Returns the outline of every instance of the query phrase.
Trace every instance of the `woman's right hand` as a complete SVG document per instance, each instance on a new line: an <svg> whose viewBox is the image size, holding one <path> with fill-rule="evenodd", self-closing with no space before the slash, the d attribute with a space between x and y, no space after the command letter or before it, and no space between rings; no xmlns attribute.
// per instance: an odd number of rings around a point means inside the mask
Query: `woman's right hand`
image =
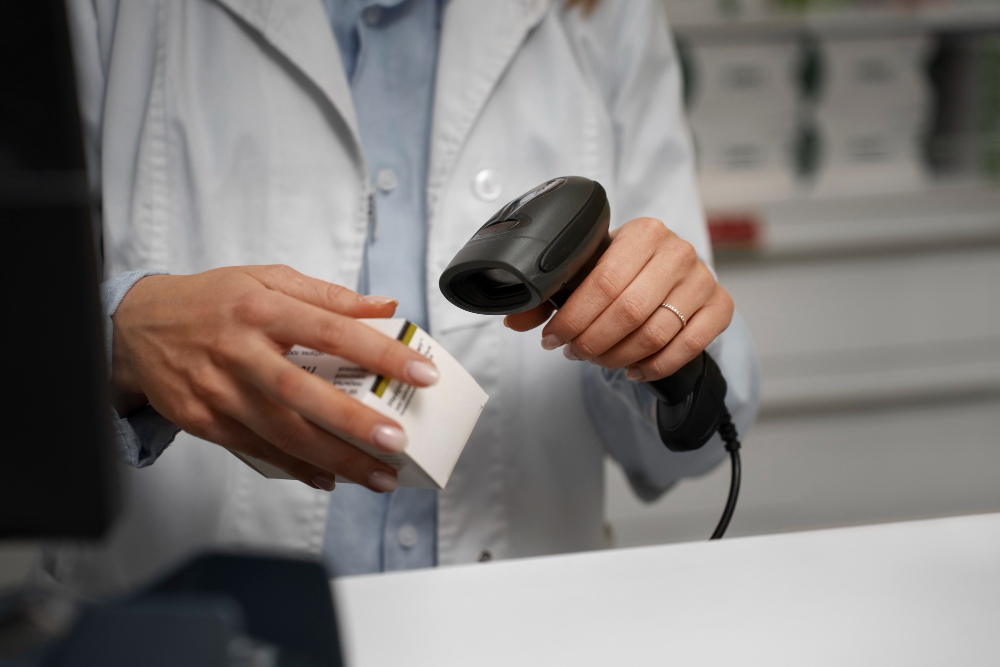
<svg viewBox="0 0 1000 667"><path fill-rule="evenodd" d="M331 491L337 474L376 491L389 492L397 487L395 471L331 433L347 434L390 454L403 450L407 438L398 424L343 393L329 382L302 370L283 356L296 344L345 358L373 372L419 386L435 384L439 373L427 358L355 319L391 317L398 302L388 297L362 297L352 290L302 275L287 266L247 266L216 269L193 275L147 276L136 283L125 296L114 315L112 383L119 405L148 403L162 415L191 434L275 465L306 484Z"/></svg>

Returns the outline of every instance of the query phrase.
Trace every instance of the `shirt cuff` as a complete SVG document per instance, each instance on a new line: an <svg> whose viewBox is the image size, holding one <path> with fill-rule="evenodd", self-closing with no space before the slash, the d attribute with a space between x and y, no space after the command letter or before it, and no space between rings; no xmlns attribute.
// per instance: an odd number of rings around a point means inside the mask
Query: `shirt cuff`
<svg viewBox="0 0 1000 667"><path fill-rule="evenodd" d="M142 468L153 464L181 430L177 425L162 416L151 406L147 405L125 418L121 418L112 406L111 411L119 454L124 461L133 467Z"/></svg>
<svg viewBox="0 0 1000 667"><path fill-rule="evenodd" d="M149 404L123 419L112 406L110 410L120 456L129 464L136 467L145 467L152 464L175 437L180 428L162 416ZM140 279L152 275L164 275L164 271L140 270L121 274L101 284L100 289L102 308L102 319L105 335L106 369L110 380L112 370L113 328L112 317L126 294Z"/></svg>

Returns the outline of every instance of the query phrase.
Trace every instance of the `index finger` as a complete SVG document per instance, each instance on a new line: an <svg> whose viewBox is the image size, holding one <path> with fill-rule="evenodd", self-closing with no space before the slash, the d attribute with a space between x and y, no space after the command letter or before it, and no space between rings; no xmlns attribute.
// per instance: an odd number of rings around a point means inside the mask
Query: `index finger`
<svg viewBox="0 0 1000 667"><path fill-rule="evenodd" d="M612 243L595 267L543 329L543 347L552 348L573 340L590 326L621 294L631 283L652 257L655 246L651 243Z"/></svg>
<svg viewBox="0 0 1000 667"><path fill-rule="evenodd" d="M372 372L418 386L434 385L440 377L437 369L428 358L398 341L357 320L307 304L285 295L275 295L272 315L262 329L271 339L290 344L297 344L346 359Z"/></svg>
<svg viewBox="0 0 1000 667"><path fill-rule="evenodd" d="M284 265L261 265L244 267L249 274L270 289L323 309L356 318L391 316L398 304L395 298L380 296L364 296L346 287L308 276Z"/></svg>

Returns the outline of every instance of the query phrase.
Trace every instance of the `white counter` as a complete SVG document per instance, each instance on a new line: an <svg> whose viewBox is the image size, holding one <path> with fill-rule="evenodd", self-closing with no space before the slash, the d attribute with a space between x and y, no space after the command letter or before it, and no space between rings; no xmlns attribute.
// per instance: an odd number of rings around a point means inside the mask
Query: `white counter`
<svg viewBox="0 0 1000 667"><path fill-rule="evenodd" d="M1000 665L1000 514L593 553L341 579L333 584L346 654L350 667L533 665L742 665L981 665Z"/></svg>

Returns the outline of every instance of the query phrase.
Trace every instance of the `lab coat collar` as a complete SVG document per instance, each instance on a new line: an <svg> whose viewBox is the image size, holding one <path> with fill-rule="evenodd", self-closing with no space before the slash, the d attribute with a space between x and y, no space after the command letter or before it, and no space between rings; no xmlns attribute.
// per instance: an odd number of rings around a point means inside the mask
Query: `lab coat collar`
<svg viewBox="0 0 1000 667"><path fill-rule="evenodd" d="M319 0L215 0L240 20L256 31L294 66L302 72L332 105L339 114L356 142L356 149L360 150L360 135L350 89L339 51L324 8Z"/></svg>
<svg viewBox="0 0 1000 667"><path fill-rule="evenodd" d="M430 163L428 174L429 212L433 218L437 196L452 170L459 151L486 101L526 35L544 17L552 0L447 0L439 49L432 131ZM326 13L318 0L215 0L260 35L311 81L335 109L353 136L362 163L360 134L349 84Z"/></svg>
<svg viewBox="0 0 1000 667"><path fill-rule="evenodd" d="M527 34L546 14L552 0L450 0L445 7L439 51L432 128L431 152L428 176L428 211L433 222L438 198L453 169L457 156L483 106Z"/></svg>

